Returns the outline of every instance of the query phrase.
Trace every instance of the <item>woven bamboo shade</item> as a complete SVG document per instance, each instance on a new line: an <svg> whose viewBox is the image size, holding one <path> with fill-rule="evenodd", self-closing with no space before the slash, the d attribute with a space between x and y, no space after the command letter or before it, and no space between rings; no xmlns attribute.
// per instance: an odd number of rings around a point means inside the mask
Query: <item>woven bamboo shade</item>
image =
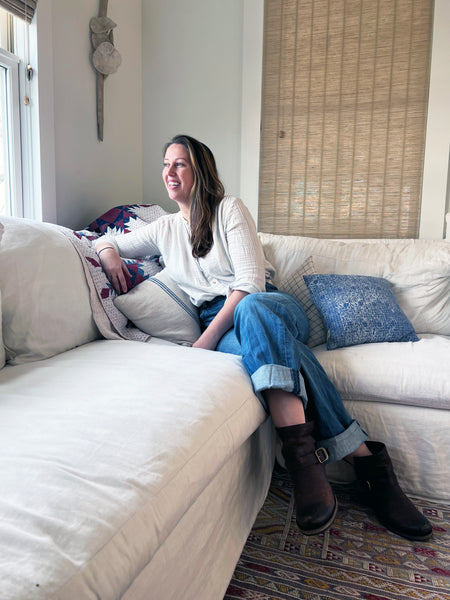
<svg viewBox="0 0 450 600"><path fill-rule="evenodd" d="M31 23L37 4L37 0L0 0L0 6L9 12L18 17L23 19L29 23Z"/></svg>
<svg viewBox="0 0 450 600"><path fill-rule="evenodd" d="M433 10L433 0L265 0L265 15L259 215L259 230L269 232L331 238L380 238L417 237L418 233L426 123Z"/></svg>

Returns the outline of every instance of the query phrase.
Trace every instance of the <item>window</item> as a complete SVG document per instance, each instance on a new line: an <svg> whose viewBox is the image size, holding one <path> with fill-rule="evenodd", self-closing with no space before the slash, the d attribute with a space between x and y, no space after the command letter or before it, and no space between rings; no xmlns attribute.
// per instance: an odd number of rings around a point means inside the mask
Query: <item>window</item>
<svg viewBox="0 0 450 600"><path fill-rule="evenodd" d="M31 147L30 116L28 108L29 102L29 82L27 76L27 68L28 62L25 58L28 52L28 24L0 7L0 215L19 216L31 216L27 206L27 198L31 197L32 168L32 157L27 149Z"/></svg>
<svg viewBox="0 0 450 600"><path fill-rule="evenodd" d="M326 0L266 0L264 45L259 226L262 231L321 237L418 237L429 79L433 0L337 0L333 3Z"/></svg>
<svg viewBox="0 0 450 600"><path fill-rule="evenodd" d="M19 97L19 58L0 49L0 214L19 216L23 216L22 190L20 130Z"/></svg>

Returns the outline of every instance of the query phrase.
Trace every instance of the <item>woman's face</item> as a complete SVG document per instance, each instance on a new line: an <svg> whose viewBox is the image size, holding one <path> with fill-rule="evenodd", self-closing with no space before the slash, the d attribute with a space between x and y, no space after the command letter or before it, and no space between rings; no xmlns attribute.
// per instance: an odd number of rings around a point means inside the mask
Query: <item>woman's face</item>
<svg viewBox="0 0 450 600"><path fill-rule="evenodd" d="M162 175L169 197L173 200L182 205L189 206L190 202L190 194L194 180L194 176L193 171L187 150L182 144L171 144L167 150L164 159Z"/></svg>

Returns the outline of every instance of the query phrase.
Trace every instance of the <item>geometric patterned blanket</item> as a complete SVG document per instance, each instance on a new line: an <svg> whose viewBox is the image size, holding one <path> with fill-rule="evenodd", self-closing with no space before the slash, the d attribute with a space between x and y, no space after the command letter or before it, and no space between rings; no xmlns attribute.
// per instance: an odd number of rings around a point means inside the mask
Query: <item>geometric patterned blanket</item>
<svg viewBox="0 0 450 600"><path fill-rule="evenodd" d="M163 215L168 214L157 204L147 205L133 204L118 206L111 209L99 217L83 230L75 231L64 228L60 228L71 242L81 258L91 293L91 303L94 319L102 335L108 339L124 339L140 341L146 341L150 336L138 329L115 307L113 300L117 295L106 276L93 246L93 241L106 234L113 235L120 235L128 233L153 221ZM154 257L148 257L140 260L124 259L130 274L132 288L146 279L154 275L162 269L158 259Z"/></svg>

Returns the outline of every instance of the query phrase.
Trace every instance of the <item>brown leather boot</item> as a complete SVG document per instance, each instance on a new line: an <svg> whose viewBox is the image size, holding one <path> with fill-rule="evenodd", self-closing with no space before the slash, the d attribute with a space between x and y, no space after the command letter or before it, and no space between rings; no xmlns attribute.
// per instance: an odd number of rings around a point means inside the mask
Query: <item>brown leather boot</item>
<svg viewBox="0 0 450 600"><path fill-rule="evenodd" d="M285 460L286 466L294 486L294 496L296 507L296 516L297 524L301 532L306 535L314 535L323 532L332 524L337 512L337 501L326 476L324 464L328 458L328 454L324 448L315 449L315 440L312 436L314 426L312 422L305 424L276 428L282 442L282 453Z"/></svg>
<svg viewBox="0 0 450 600"><path fill-rule="evenodd" d="M366 502L371 506L380 522L389 530L407 539L423 541L429 539L432 535L432 528L429 522L417 509L405 494L400 487L393 469L392 463L384 444L379 442L365 442L369 449L374 454L371 456L354 458L354 466L357 477L363 487L363 495Z"/></svg>

